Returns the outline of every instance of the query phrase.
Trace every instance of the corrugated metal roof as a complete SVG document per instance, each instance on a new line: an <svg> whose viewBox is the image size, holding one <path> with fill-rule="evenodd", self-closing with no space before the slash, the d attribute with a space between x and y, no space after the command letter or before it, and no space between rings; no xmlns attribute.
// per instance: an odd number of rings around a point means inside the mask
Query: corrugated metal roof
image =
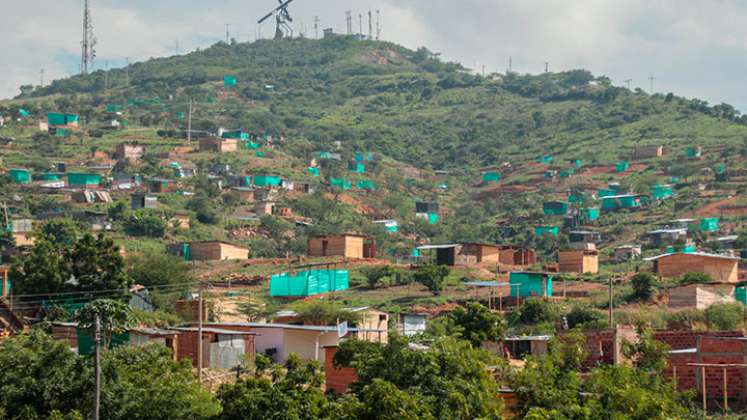
<svg viewBox="0 0 747 420"><path fill-rule="evenodd" d="M698 252L688 253L676 252L674 253L668 253L653 257L645 258L644 261L654 261L666 257L679 254L691 256L696 256L714 258L734 260L738 261L742 258L730 256L718 254L714 254Z"/></svg>
<svg viewBox="0 0 747 420"><path fill-rule="evenodd" d="M470 282L466 282L462 284L469 286L484 287L496 287L507 286L511 284L507 282L487 281L472 281Z"/></svg>
<svg viewBox="0 0 747 420"><path fill-rule="evenodd" d="M460 245L458 244L447 244L443 245L426 245L418 247L416 248L420 250L439 249L445 249L454 248Z"/></svg>

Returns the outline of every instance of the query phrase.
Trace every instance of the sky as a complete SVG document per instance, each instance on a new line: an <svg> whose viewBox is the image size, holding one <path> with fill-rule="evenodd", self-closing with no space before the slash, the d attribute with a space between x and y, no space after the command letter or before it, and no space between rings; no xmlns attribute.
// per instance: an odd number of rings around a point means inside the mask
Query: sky
<svg viewBox="0 0 747 420"><path fill-rule="evenodd" d="M368 31L366 12L381 13L381 38L412 48L425 46L443 57L479 71L505 73L511 56L512 70L521 73L540 73L548 62L550 72L583 68L597 75L607 75L615 84L650 91L652 82L654 91L704 99L713 104L727 102L747 113L747 0L347 0L295 0L289 8L297 31L305 25L307 37L314 37L313 21L316 15L320 20L319 29L331 27L337 32L345 32L345 10L353 11L354 31L358 30L358 15L363 14L364 33ZM95 68L118 67L130 62L204 48L225 38L227 23L231 36L242 42L254 40L259 30L263 37L271 37L275 24L269 21L259 29L256 21L277 3L273 0L90 0L94 29L98 42ZM0 0L0 99L17 95L21 84L39 84L43 67L45 82L77 73L79 67L83 0Z"/></svg>

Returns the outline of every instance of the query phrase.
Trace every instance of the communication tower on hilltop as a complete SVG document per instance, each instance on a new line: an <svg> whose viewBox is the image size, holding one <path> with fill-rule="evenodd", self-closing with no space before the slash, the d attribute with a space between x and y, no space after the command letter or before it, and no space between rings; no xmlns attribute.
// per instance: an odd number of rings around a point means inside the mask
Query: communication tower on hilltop
<svg viewBox="0 0 747 420"><path fill-rule="evenodd" d="M81 57L80 70L82 74L87 74L89 70L93 68L93 64L96 56L96 52L95 48L98 40L94 35L91 14L88 0L84 0L83 32L83 38L81 42Z"/></svg>

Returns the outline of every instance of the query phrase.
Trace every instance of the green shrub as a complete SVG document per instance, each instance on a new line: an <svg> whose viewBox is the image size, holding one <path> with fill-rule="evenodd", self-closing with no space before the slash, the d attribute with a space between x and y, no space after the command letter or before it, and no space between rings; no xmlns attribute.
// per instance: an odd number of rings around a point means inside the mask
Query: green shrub
<svg viewBox="0 0 747 420"><path fill-rule="evenodd" d="M585 327L594 328L601 327L606 325L605 317L603 313L589 306L581 305L575 305L566 316L567 323L569 328L572 329L580 326Z"/></svg>
<svg viewBox="0 0 747 420"><path fill-rule="evenodd" d="M633 288L632 298L639 300L648 300L653 295L656 283L656 279L654 275L650 273L642 272L631 277L630 282Z"/></svg>
<svg viewBox="0 0 747 420"><path fill-rule="evenodd" d="M740 329L742 327L744 318L744 308L741 303L733 302L735 303L714 304L705 310L705 315L709 328L722 331L727 331Z"/></svg>
<svg viewBox="0 0 747 420"><path fill-rule="evenodd" d="M712 276L706 273L700 272L689 272L682 275L680 279L680 284L693 284L708 283L713 282Z"/></svg>

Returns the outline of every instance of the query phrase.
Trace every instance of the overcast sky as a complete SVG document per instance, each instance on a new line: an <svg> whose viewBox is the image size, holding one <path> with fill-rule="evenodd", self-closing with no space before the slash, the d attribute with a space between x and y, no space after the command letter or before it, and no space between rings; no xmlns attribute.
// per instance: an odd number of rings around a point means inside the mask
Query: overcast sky
<svg viewBox="0 0 747 420"><path fill-rule="evenodd" d="M355 31L358 27L358 14L380 9L382 21L382 38L414 48L422 45L472 69L505 72L511 55L515 72L541 73L547 61L551 71L585 67L597 75L608 75L616 85L625 85L625 79L632 79L631 86L649 90L651 75L655 91L702 98L713 104L727 102L747 111L747 0L335 0L296 0L290 9L298 27L302 22L307 28L307 35L314 37L313 18L318 15L321 27L332 27L339 32L345 31L345 10L353 10ZM275 4L273 0L91 0L94 29L99 41L96 68L122 66L127 56L132 61L173 54L178 40L180 53L210 45L225 37L225 24L229 23L232 36L243 42L255 39L257 32L256 20ZM0 99L15 96L21 84L40 82L40 69L45 68L46 81L77 73L79 64L83 0L0 0ZM262 36L269 37L274 29L270 22L262 27Z"/></svg>

